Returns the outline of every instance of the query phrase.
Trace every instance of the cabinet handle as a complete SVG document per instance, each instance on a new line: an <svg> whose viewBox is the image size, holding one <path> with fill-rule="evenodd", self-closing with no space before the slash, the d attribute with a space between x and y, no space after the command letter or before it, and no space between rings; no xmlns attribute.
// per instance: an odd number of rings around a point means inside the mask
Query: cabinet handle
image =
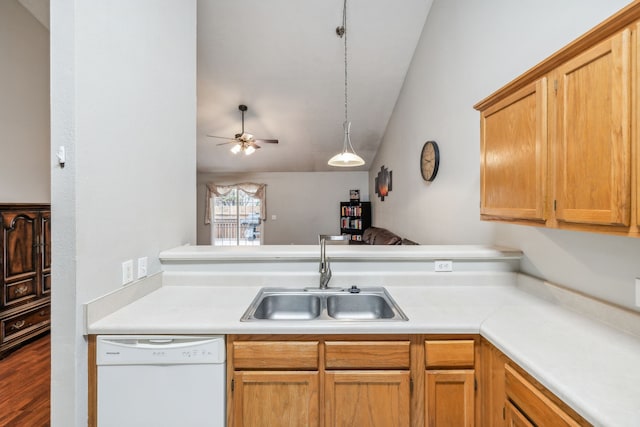
<svg viewBox="0 0 640 427"><path fill-rule="evenodd" d="M17 287L15 291L15 296L17 296L17 297L25 295L28 291L29 290L29 286L24 284L22 285Z"/></svg>
<svg viewBox="0 0 640 427"><path fill-rule="evenodd" d="M18 330L24 327L26 323L24 320L20 320L11 325L11 329L14 330Z"/></svg>

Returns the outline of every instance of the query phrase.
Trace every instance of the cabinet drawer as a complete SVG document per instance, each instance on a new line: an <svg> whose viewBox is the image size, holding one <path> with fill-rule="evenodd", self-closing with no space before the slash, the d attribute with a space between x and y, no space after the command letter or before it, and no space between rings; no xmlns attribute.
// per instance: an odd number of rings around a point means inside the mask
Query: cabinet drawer
<svg viewBox="0 0 640 427"><path fill-rule="evenodd" d="M410 366L410 341L366 341L362 342L356 341L327 341L325 344L325 363L327 369L344 369L348 368L361 369L408 369Z"/></svg>
<svg viewBox="0 0 640 427"><path fill-rule="evenodd" d="M28 333L34 330L45 326L50 323L50 305L39 306L6 318L1 320L2 326L2 343L7 341Z"/></svg>
<svg viewBox="0 0 640 427"><path fill-rule="evenodd" d="M33 298L37 297L37 287L35 277L9 284L5 284L4 301L5 308L6 307L17 304Z"/></svg>
<svg viewBox="0 0 640 427"><path fill-rule="evenodd" d="M515 404L531 421L537 425L564 426L577 427L581 425L559 407L509 364L505 364L505 385L507 398Z"/></svg>
<svg viewBox="0 0 640 427"><path fill-rule="evenodd" d="M319 352L318 348L320 344L316 341L237 341L233 343L233 363L235 369L292 369L313 370L318 369Z"/></svg>
<svg viewBox="0 0 640 427"><path fill-rule="evenodd" d="M429 340L425 342L425 364L427 368L448 368L473 367L475 359L474 348L474 340Z"/></svg>

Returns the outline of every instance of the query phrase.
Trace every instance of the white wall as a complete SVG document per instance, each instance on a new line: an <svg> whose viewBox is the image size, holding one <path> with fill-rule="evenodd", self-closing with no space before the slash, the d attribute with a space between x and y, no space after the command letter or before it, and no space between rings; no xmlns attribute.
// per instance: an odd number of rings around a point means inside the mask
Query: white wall
<svg viewBox="0 0 640 427"><path fill-rule="evenodd" d="M50 132L49 109L49 32L16 0L1 0L0 5L0 203L50 203L50 176L49 147Z"/></svg>
<svg viewBox="0 0 640 427"><path fill-rule="evenodd" d="M147 255L149 275L160 271L158 252L186 243L195 243L195 230L196 1L151 0L95 2L54 0L51 4L52 116L52 150L64 144L69 158L64 169L57 167L52 170L53 244L52 350L52 426L86 426L87 406L87 345L82 333L82 303L121 287L121 262Z"/></svg>
<svg viewBox="0 0 640 427"><path fill-rule="evenodd" d="M368 172L333 172L285 173L276 172L272 173L226 174L198 173L198 217L197 221L198 235L198 244L210 244L211 228L204 223L206 191L205 187L206 183L231 184L243 182L267 183L267 220L263 226L264 244L318 244L318 234L340 234L339 223L339 201L349 201L349 189L360 189L361 201L369 201L368 182ZM277 215L276 221L271 219L271 215Z"/></svg>
<svg viewBox="0 0 640 427"><path fill-rule="evenodd" d="M370 170L370 183L382 164L393 171L393 190L383 203L374 198L374 213L378 223L422 243L482 243L506 245L524 250L523 270L532 274L630 308L634 308L634 277L640 277L640 239L480 222L479 216L479 115L472 106L629 3L629 0L529 0L525 1L499 0L474 1L462 0L435 0L429 15L381 149ZM441 162L439 174L433 183L425 183L420 176L418 161L422 144L429 139L435 139L440 145Z"/></svg>

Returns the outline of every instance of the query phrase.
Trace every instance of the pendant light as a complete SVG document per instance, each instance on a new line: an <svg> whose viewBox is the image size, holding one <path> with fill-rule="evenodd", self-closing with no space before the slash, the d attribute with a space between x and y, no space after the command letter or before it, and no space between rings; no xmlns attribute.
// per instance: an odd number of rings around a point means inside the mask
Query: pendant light
<svg viewBox="0 0 640 427"><path fill-rule="evenodd" d="M344 138L342 151L334 156L328 161L328 165L340 167L353 167L365 165L365 162L361 157L357 155L352 145L350 138L350 132L351 124L348 119L348 72L347 49L347 0L344 0L343 11L343 19L342 26L336 28L336 32L339 37L343 38L344 42L344 76L345 80L344 87L344 109L345 113L344 130Z"/></svg>

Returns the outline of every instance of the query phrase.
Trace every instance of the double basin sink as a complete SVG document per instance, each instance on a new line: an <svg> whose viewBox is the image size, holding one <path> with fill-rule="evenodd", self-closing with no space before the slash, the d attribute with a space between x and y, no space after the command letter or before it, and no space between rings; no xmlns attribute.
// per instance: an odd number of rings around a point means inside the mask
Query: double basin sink
<svg viewBox="0 0 640 427"><path fill-rule="evenodd" d="M262 288L241 319L241 321L286 320L310 321L316 320L353 321L404 321L409 320L391 297L384 287L358 288L354 286L350 288L330 288L326 289L312 288L297 289L281 288Z"/></svg>

